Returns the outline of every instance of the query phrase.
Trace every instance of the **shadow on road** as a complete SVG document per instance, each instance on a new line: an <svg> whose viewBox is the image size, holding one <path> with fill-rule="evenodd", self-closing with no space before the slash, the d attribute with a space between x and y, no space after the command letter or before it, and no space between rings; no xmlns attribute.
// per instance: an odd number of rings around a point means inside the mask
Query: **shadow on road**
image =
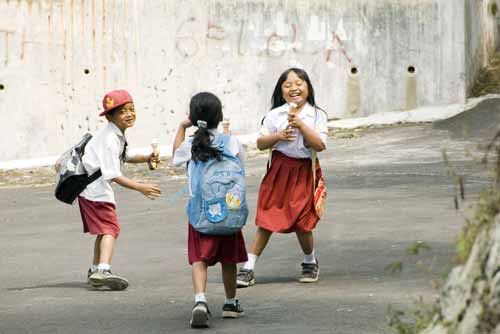
<svg viewBox="0 0 500 334"><path fill-rule="evenodd" d="M62 283L46 284L31 286L25 287L21 287L7 288L8 291L20 291L37 289L50 288L76 288L90 290L96 290L87 284L83 282L64 282Z"/></svg>

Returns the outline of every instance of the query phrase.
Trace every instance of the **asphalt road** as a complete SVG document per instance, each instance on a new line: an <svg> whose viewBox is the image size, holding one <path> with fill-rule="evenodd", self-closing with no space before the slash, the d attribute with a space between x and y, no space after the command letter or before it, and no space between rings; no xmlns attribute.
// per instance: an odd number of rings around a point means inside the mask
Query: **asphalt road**
<svg viewBox="0 0 500 334"><path fill-rule="evenodd" d="M246 312L245 319L223 320L220 316L224 295L218 266L209 269L208 300L213 316L211 328L205 333L320 333L359 334L390 333L385 320L388 305L406 309L421 295L429 301L436 295L430 283L450 262L454 253L453 239L463 223L463 211L456 211L453 202L454 186L447 174L441 152L445 147L459 174L465 175L467 197L471 202L488 182L484 170L477 166L465 152L477 149L474 141L450 135L445 128L435 129L429 124L371 130L358 137L330 139L328 151L320 156L329 192L326 216L315 231L316 247L321 268L320 281L316 284L297 284L302 256L295 235L273 235L256 268L257 285L239 291L239 297ZM118 213L122 228L113 263L113 271L128 278L132 284L125 292L93 291L84 283L94 241L90 236L82 234L78 208L56 203L50 186L0 189L0 333L195 333L188 327L193 300L190 267L187 262L187 223L185 213L185 179L157 173L149 175L160 183L165 197L156 201L151 201L132 191L117 189ZM265 155L259 155L246 162L248 178L248 198L251 214L244 233L248 245L255 231L254 220L257 191L265 166ZM417 256L409 256L405 250L417 241L426 242L432 249ZM403 261L403 272L393 275L384 269L394 261Z"/></svg>

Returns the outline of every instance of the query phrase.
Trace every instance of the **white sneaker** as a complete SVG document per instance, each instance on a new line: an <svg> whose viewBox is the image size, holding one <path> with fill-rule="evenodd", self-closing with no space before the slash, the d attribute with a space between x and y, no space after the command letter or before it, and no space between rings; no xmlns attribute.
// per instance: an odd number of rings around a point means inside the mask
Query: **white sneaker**
<svg viewBox="0 0 500 334"><path fill-rule="evenodd" d="M125 278L112 274L110 270L106 270L102 271L99 270L90 275L88 279L88 283L94 287L101 287L105 286L112 290L120 291L125 289L128 287L129 283Z"/></svg>

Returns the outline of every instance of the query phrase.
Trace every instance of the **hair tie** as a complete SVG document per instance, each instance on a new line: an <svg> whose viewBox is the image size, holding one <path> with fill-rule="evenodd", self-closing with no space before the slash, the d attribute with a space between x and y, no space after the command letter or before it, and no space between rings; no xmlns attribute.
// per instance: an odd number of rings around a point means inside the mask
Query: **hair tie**
<svg viewBox="0 0 500 334"><path fill-rule="evenodd" d="M200 128L202 128L206 129L207 127L207 123L206 121L198 120L197 122L197 126Z"/></svg>

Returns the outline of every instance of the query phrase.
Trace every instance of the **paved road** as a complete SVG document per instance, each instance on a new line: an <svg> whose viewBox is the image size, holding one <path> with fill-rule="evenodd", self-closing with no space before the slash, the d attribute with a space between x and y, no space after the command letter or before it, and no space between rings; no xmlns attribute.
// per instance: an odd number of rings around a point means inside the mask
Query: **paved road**
<svg viewBox="0 0 500 334"><path fill-rule="evenodd" d="M240 291L239 296L248 316L239 320L221 320L220 315L223 293L219 266L209 269L208 299L214 318L208 333L318 333L359 334L389 333L385 319L387 306L408 307L420 294L429 300L435 293L430 284L432 276L414 264L418 259L431 265L433 273L439 273L453 256L453 239L464 221L453 205L453 187L442 164L441 151L445 146L459 172L465 174L468 198L472 199L487 181L484 173L475 167L465 153L467 149L475 149L474 142L450 136L447 131L426 124L373 130L359 137L329 140L329 151L321 156L329 191L328 211L315 232L321 272L319 284L304 285L297 283L302 256L295 235L274 235L260 260L256 272L258 285ZM137 193L117 189L118 211L122 228L113 265L114 271L130 279L131 287L123 292L92 291L84 284L93 240L81 232L78 208L57 203L53 198L51 187L0 189L0 333L193 333L188 324L193 298L186 246L187 224L184 212L185 195L179 192L185 185L185 179L165 176L158 173L156 177L166 195L162 200L149 201ZM244 233L248 244L255 230L253 222L258 185L264 171L265 155L260 155L247 162L251 215ZM433 250L415 258L407 255L405 249L416 241L427 242ZM387 265L403 259L405 265L401 275L391 275L384 270Z"/></svg>

